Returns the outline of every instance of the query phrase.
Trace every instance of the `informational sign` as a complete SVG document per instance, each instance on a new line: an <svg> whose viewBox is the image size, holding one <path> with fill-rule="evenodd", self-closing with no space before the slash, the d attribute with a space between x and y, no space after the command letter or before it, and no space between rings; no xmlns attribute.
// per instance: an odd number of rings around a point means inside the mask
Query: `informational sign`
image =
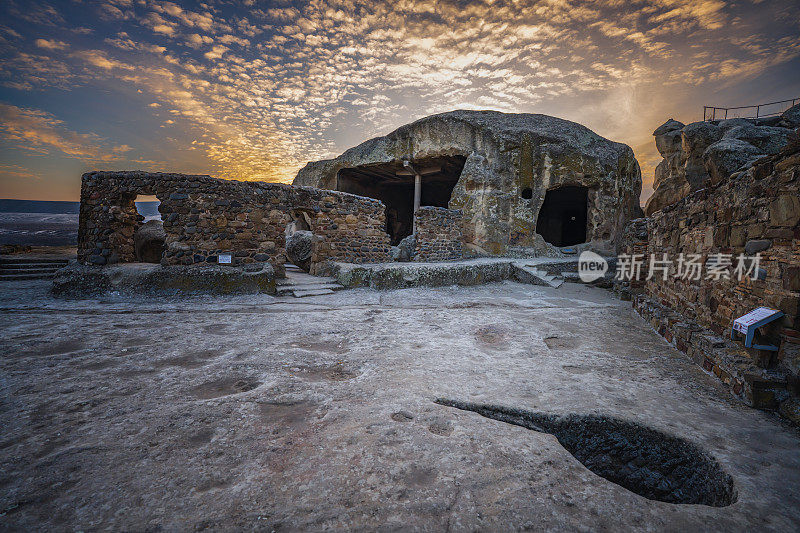
<svg viewBox="0 0 800 533"><path fill-rule="evenodd" d="M750 312L745 315L734 320L734 324L733 329L743 334L747 334L749 328L754 326L760 322L773 317L778 318L778 315L783 316L781 311L764 307L759 307ZM767 320L768 322L772 320Z"/></svg>
<svg viewBox="0 0 800 533"><path fill-rule="evenodd" d="M218 263L221 264L231 264L232 262L232 254L219 254L218 259Z"/></svg>
<svg viewBox="0 0 800 533"><path fill-rule="evenodd" d="M770 351L778 351L778 347L773 345L752 344L755 337L756 329L773 321L784 316L782 311L764 307L760 307L753 310L745 315L734 320L731 331L731 339L736 341L736 332L745 335L744 346L750 348L755 348Z"/></svg>

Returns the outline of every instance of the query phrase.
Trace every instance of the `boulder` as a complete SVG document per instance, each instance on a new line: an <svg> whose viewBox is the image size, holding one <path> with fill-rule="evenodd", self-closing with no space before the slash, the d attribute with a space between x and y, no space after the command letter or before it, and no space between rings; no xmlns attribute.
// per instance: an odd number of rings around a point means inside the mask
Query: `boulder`
<svg viewBox="0 0 800 533"><path fill-rule="evenodd" d="M654 179L654 192L648 199L645 205L644 214L649 216L665 207L673 204L688 195L691 191L691 186L682 175L681 171L671 170L667 160L662 160L656 168Z"/></svg>
<svg viewBox="0 0 800 533"><path fill-rule="evenodd" d="M784 112L781 116L780 125L789 128L796 128L800 127L800 104L797 104Z"/></svg>
<svg viewBox="0 0 800 533"><path fill-rule="evenodd" d="M717 125L721 129L725 132L732 128L739 126L752 126L753 124L750 120L742 118L734 118L720 121Z"/></svg>
<svg viewBox="0 0 800 533"><path fill-rule="evenodd" d="M695 122L684 126L679 122L671 119L654 131L656 146L664 160L656 167L653 182L654 191L645 206L645 214L649 216L666 206L674 203L695 191L728 178L732 173L763 155L773 155L783 150L792 137L791 127L794 120L800 121L800 104L784 113L783 117L767 117L763 119L732 118L715 122ZM677 134L680 134L680 146L677 146Z"/></svg>
<svg viewBox="0 0 800 533"><path fill-rule="evenodd" d="M729 178L731 174L747 164L756 160L765 155L764 153L754 146L744 141L737 139L725 138L708 147L703 154L702 159L712 184L717 184Z"/></svg>
<svg viewBox="0 0 800 533"><path fill-rule="evenodd" d="M164 250L166 234L161 220L150 220L139 227L134 234L134 244L137 261L151 263L160 263Z"/></svg>
<svg viewBox="0 0 800 533"><path fill-rule="evenodd" d="M412 234L407 236L400 241L397 247L392 247L397 249L396 255L393 255L393 260L400 262L407 262L412 260L415 254L416 240L416 236Z"/></svg>
<svg viewBox="0 0 800 533"><path fill-rule="evenodd" d="M665 134L671 132L677 131L681 131L686 125L671 118L663 124L656 129L652 134L657 137Z"/></svg>
<svg viewBox="0 0 800 533"><path fill-rule="evenodd" d="M656 147L664 159L656 166L653 186L655 191L646 202L644 214L649 215L681 199L689 193L691 188L685 177L685 155L682 150L682 130L685 125L675 120L670 119L654 131Z"/></svg>
<svg viewBox="0 0 800 533"><path fill-rule="evenodd" d="M776 127L781 126L782 118L779 114L778 116L762 117L750 119L754 125L759 126L763 126Z"/></svg>
<svg viewBox="0 0 800 533"><path fill-rule="evenodd" d="M293 233L286 238L286 254L289 261L297 266L301 269L307 272L310 270L313 235L311 231L301 230Z"/></svg>
<svg viewBox="0 0 800 533"><path fill-rule="evenodd" d="M786 128L763 126L756 126L749 123L745 125L738 125L727 130L724 135L724 138L738 139L746 142L754 146L764 153L770 155L776 154L785 146L792 131Z"/></svg>
<svg viewBox="0 0 800 533"><path fill-rule="evenodd" d="M662 157L667 158L681 151L681 131L686 125L673 119L669 120L656 129L653 133L656 142L656 146Z"/></svg>
<svg viewBox="0 0 800 533"><path fill-rule="evenodd" d="M704 162L703 155L707 148L721 139L724 133L721 128L709 122L696 122L688 125L682 130L682 150L685 155L685 178L690 185L692 191L705 187L708 176Z"/></svg>

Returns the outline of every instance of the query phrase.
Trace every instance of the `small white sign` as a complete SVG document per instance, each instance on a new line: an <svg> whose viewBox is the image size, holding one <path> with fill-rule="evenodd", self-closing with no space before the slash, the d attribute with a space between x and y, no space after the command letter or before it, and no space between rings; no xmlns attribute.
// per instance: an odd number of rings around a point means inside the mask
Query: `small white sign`
<svg viewBox="0 0 800 533"><path fill-rule="evenodd" d="M231 264L232 262L232 255L230 254L219 254L218 259L218 263L221 264Z"/></svg>

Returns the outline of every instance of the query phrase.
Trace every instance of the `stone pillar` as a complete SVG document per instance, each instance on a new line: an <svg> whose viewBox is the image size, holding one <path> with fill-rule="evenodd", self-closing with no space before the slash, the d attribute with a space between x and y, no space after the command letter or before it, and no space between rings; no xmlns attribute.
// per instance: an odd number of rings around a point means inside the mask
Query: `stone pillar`
<svg viewBox="0 0 800 533"><path fill-rule="evenodd" d="M417 232L416 221L416 213L420 207L421 193L421 175L416 172L415 177L414 200L412 217L413 225L413 233L415 236Z"/></svg>

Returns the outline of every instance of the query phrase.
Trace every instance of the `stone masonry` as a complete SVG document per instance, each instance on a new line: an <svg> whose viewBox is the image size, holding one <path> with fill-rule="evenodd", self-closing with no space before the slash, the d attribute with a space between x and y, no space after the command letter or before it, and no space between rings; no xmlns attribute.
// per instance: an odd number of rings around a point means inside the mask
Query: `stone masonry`
<svg viewBox="0 0 800 533"><path fill-rule="evenodd" d="M417 229L417 234L414 261L438 261L455 260L463 258L462 240L462 211L436 207L422 206L415 214L415 221Z"/></svg>
<svg viewBox="0 0 800 533"><path fill-rule="evenodd" d="M699 254L704 268L700 281L675 277L674 269L664 280L660 272L639 287L631 287L635 295L635 307L664 337L731 386L732 392L745 396L751 404L774 406L776 396L771 391L783 385L796 392L800 383L800 315L797 308L800 295L800 142L796 137L776 155L764 157L745 170L735 173L717 185L702 189L655 213L647 219L647 236L629 226L630 233L639 235L623 245L622 253L641 253L643 236L646 240L645 262L652 253L658 260L665 253L674 260L681 254ZM733 319L761 306L779 309L786 314L780 321L764 329L769 342L780 345L778 354L746 348L728 338ZM714 261L714 254L730 254L732 272L738 263L737 256L751 257L760 253L760 264L752 265L755 273L738 281L735 276L708 279L708 269Z"/></svg>
<svg viewBox="0 0 800 533"><path fill-rule="evenodd" d="M384 205L379 201L345 193L273 183L231 181L196 175L134 172L91 172L83 175L79 227L78 258L81 263L101 265L136 261L133 235L143 222L134 205L136 195L155 195L161 202L159 207L166 235L165 250L161 261L162 265L187 265L199 263L216 263L220 253L232 253L235 263L270 262L279 273L285 260L285 230L288 223L300 216L311 221L311 230L315 236L312 252L312 271L328 260L356 263L384 261L388 260L389 238L383 230L385 223Z"/></svg>

